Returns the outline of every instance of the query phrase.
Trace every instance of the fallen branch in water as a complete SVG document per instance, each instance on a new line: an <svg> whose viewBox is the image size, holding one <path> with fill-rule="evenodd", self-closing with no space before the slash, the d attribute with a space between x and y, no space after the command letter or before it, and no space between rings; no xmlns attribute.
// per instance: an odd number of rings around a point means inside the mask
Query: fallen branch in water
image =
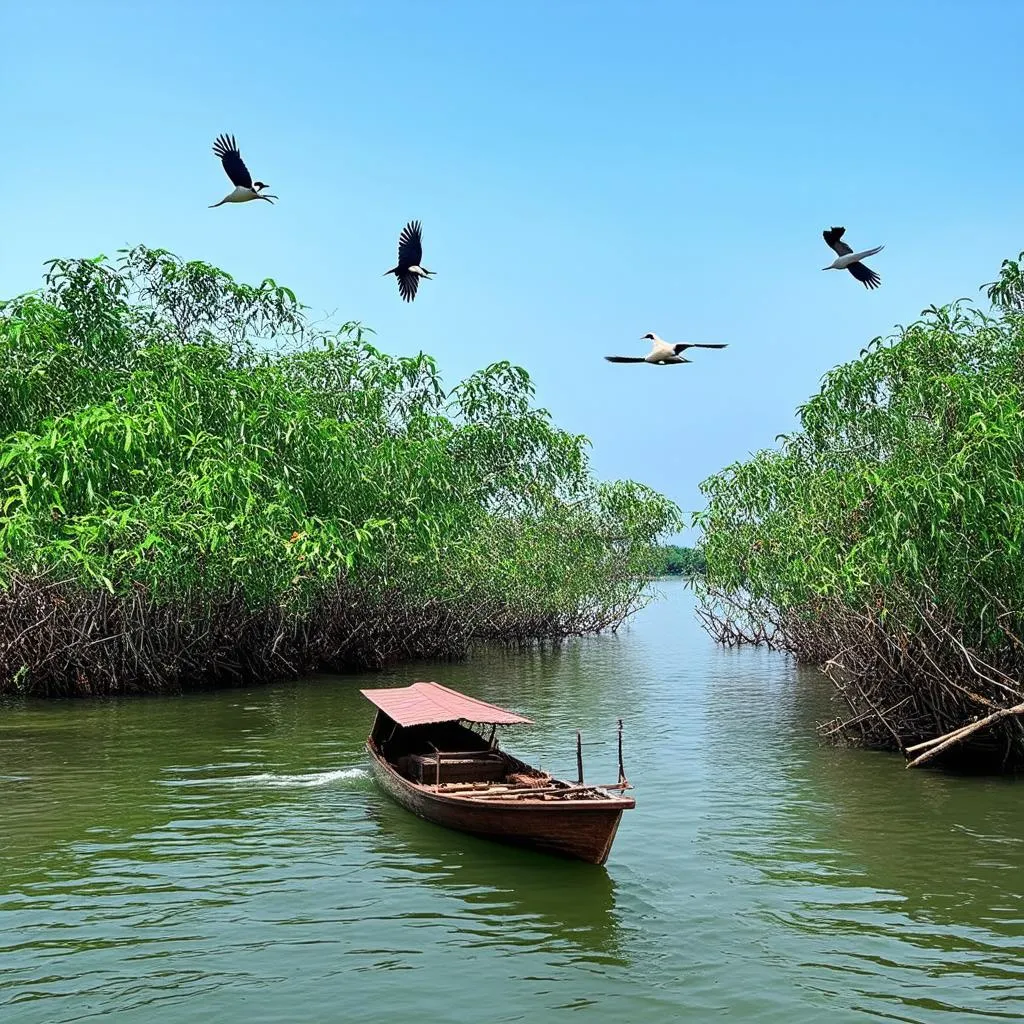
<svg viewBox="0 0 1024 1024"><path fill-rule="evenodd" d="M946 734L906 748L905 753L912 753L927 747L931 748L908 763L905 767L912 768L925 763L943 751L999 720L1007 717L1024 714L1024 702L1013 707L1001 709L975 722Z"/></svg>

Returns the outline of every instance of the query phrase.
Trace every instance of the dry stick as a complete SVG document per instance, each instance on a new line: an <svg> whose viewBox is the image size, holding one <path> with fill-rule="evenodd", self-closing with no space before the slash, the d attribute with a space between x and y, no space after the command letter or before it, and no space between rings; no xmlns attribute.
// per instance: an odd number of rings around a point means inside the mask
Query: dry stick
<svg viewBox="0 0 1024 1024"><path fill-rule="evenodd" d="M864 712L854 718L839 724L829 729L819 732L823 737L827 737L844 730L859 723L870 716L874 711L869 712ZM897 710L912 698L908 696L886 710L885 714L890 714ZM906 748L909 750L913 748Z"/></svg>
<svg viewBox="0 0 1024 1024"><path fill-rule="evenodd" d="M22 638L41 626L50 618L54 616L57 608L53 608L48 614L38 621L25 629L16 637L7 644L6 650L9 650Z"/></svg>
<svg viewBox="0 0 1024 1024"><path fill-rule="evenodd" d="M879 719L893 737L899 749L904 749L903 742L897 733L890 725L884 716L866 694L858 682L856 685L861 695L875 713Z"/></svg>
<svg viewBox="0 0 1024 1024"><path fill-rule="evenodd" d="M941 629L948 639L959 648L963 655L965 662L974 674L984 681L1015 696L1021 695L1019 689L1015 690L1004 683L985 675L976 665L974 656L947 626L941 625ZM998 669L981 659L977 659L983 667L1007 679L1013 680ZM928 616L922 615L921 617L927 627L937 639L941 639L931 625Z"/></svg>
<svg viewBox="0 0 1024 1024"><path fill-rule="evenodd" d="M921 653L932 667L943 683L961 692L977 702L992 708L997 708L997 705L983 697L968 690L957 682L942 669L928 651L922 646ZM932 631L933 635L938 640L942 639ZM931 630L931 626L926 622L926 626Z"/></svg>
<svg viewBox="0 0 1024 1024"><path fill-rule="evenodd" d="M961 727L945 735L907 749L907 753L925 746L932 745L932 748L908 763L905 767L911 768L927 762L941 752L987 726L1005 717L1024 714L1024 702L1013 707L1002 709L978 721L967 726Z"/></svg>
<svg viewBox="0 0 1024 1024"><path fill-rule="evenodd" d="M936 737L930 739L910 746L905 749L905 754L910 754L933 747L946 741L951 738L957 737L961 734L972 728L978 722L973 722L966 725L961 725ZM993 716L989 716L982 721L987 721Z"/></svg>

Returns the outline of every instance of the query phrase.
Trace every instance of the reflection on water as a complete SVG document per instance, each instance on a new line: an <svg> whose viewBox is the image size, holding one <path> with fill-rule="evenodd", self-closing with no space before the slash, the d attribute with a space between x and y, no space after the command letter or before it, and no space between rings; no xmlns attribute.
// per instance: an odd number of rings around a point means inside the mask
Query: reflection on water
<svg viewBox="0 0 1024 1024"><path fill-rule="evenodd" d="M454 1022L574 1020L648 1022L729 1018L760 1021L1020 1019L1024 1014L1024 913L1019 881L1024 863L1024 830L1014 783L904 770L896 757L819 746L813 722L832 716L820 675L763 651L715 649L692 620L689 593L667 582L664 601L645 610L631 630L546 651L483 653L465 664L408 666L391 674L163 699L46 705L14 702L0 708L0 1021L33 1024L106 1017L129 1022L324 1020ZM615 720L625 719L625 761L638 803L625 815L608 865L600 869L492 844L420 821L385 798L368 775L363 742L373 714L358 686L399 684L428 677L529 714L537 726L502 734L504 747L563 776L575 776L575 729L584 733L588 780L615 780Z"/></svg>
<svg viewBox="0 0 1024 1024"><path fill-rule="evenodd" d="M367 812L376 829L370 840L379 864L391 864L404 884L429 885L463 902L466 930L480 945L512 943L536 951L576 953L594 963L628 965L617 949L619 925L615 907L615 884L606 870L525 851L513 850L487 841L455 833L416 818L383 797Z"/></svg>

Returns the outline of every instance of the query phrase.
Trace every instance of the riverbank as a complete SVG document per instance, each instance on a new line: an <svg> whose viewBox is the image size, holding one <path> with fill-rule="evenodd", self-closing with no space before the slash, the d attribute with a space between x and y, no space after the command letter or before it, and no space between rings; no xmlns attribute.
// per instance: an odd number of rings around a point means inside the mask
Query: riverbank
<svg viewBox="0 0 1024 1024"><path fill-rule="evenodd" d="M610 629L640 606L660 537L681 527L679 510L665 498L635 482L597 482L589 471L586 439L561 430L533 402L533 386L525 369L497 362L448 388L430 356L391 357L369 343L370 332L351 322L329 332L310 323L292 291L269 280L255 286L238 283L220 269L140 246L114 260L58 260L49 265L42 290L0 305L0 470L7 505L0 526L0 689L41 696L89 696L279 679L318 669L376 668L404 658L460 658L472 642L527 643Z"/></svg>
<svg viewBox="0 0 1024 1024"><path fill-rule="evenodd" d="M953 757L973 767L1013 771L1024 768L1024 547L1024 385L1024 302L1019 265L1008 261L988 294L997 304L989 313L958 303L926 310L921 320L867 346L859 357L827 373L821 390L799 409L800 427L779 446L704 481L708 506L699 516L708 571L700 582L706 625L723 643L765 643L825 669L845 709L821 731L834 740L903 751L914 765Z"/></svg>

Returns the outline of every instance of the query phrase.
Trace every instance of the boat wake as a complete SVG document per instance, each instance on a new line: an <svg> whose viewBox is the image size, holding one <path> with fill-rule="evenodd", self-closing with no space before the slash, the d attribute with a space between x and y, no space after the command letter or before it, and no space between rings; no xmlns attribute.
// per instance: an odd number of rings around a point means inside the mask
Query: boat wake
<svg viewBox="0 0 1024 1024"><path fill-rule="evenodd" d="M174 786L220 786L266 788L314 788L341 782L367 778L369 773L364 768L350 767L346 768L298 774L281 774L266 772L251 775L226 777L211 777L167 780L162 784Z"/></svg>
<svg viewBox="0 0 1024 1024"><path fill-rule="evenodd" d="M234 780L234 784L260 786L271 788L313 788L338 782L366 778L369 774L364 768L349 768L301 774L287 774L263 773Z"/></svg>

